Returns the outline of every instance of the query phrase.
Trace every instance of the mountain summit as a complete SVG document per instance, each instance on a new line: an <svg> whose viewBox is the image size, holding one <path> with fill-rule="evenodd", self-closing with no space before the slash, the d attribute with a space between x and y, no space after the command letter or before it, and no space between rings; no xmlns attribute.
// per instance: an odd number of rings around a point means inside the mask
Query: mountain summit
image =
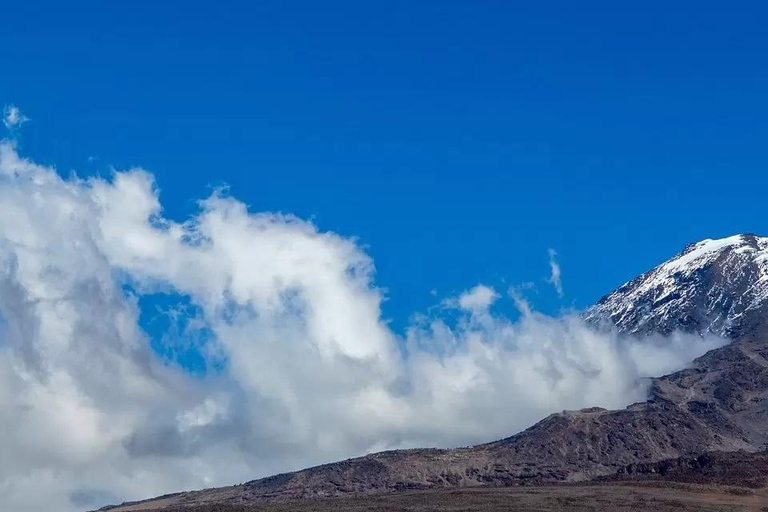
<svg viewBox="0 0 768 512"><path fill-rule="evenodd" d="M587 311L586 318L592 322L608 322L617 326L621 331L631 333L669 333L676 330L702 333L706 332L731 337L755 328L765 315L768 303L768 238L746 233L720 239L709 239L688 245L678 255L623 285L613 292L605 296L593 307Z"/></svg>

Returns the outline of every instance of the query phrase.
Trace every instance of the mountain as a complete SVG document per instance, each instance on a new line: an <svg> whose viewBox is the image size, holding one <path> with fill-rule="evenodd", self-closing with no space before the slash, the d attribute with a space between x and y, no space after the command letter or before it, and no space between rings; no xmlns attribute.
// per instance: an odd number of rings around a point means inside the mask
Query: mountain
<svg viewBox="0 0 768 512"><path fill-rule="evenodd" d="M689 245L678 255L623 285L602 299L587 311L586 318L592 322L607 322L628 333L656 332L666 334L676 330L695 332L708 332L732 337L756 328L755 321L762 321L768 309L768 238L747 234L715 240L709 239Z"/></svg>
<svg viewBox="0 0 768 512"><path fill-rule="evenodd" d="M205 504L230 505L284 501L298 498L377 494L404 490L513 485L532 483L580 482L631 475L645 475L658 469L654 464L666 461L693 479L697 468L691 461L709 452L758 452L768 447L768 330L762 328L768 293L768 239L748 234L717 240L707 240L687 246L679 255L634 279L602 299L585 314L590 323L613 322L620 331L640 334L655 332L668 333L676 329L702 333L712 332L730 336L734 341L695 360L690 368L652 380L648 400L616 411L594 408L553 414L528 429L509 438L473 447L446 450L428 449L389 451L257 480L237 486L179 494L116 508L111 511L156 510ZM735 459L715 459L724 463Z"/></svg>

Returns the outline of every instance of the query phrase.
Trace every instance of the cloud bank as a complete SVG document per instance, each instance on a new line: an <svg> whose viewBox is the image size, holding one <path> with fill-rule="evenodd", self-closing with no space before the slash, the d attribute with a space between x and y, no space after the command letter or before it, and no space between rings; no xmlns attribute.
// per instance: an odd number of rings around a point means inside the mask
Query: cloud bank
<svg viewBox="0 0 768 512"><path fill-rule="evenodd" d="M21 157L11 142L0 143L0 432L0 509L22 512L54 509L67 512L179 490L235 483L274 473L388 448L465 445L511 435L553 411L591 406L619 407L646 397L642 377L671 372L724 341L680 336L639 340L593 331L574 314L553 318L526 309L516 322L491 310L496 301L509 300L482 284L446 301L430 315L418 315L402 337L391 331L381 318L382 293L374 284L374 261L353 241L289 215L249 212L244 204L218 192L200 202L198 214L182 222L165 218L152 175L140 168L116 173L109 178L61 178L55 171ZM206 330L208 341L198 348L217 370L198 377L159 357L139 325L139 296L162 292L183 298L196 308L190 329L166 343L195 343L194 330Z"/></svg>

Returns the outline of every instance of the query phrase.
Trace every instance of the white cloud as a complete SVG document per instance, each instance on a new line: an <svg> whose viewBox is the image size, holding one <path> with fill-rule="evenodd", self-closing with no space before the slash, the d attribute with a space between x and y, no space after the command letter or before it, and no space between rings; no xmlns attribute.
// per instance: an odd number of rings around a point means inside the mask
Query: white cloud
<svg viewBox="0 0 768 512"><path fill-rule="evenodd" d="M510 297L519 313L524 316L530 316L533 311L531 306L528 300L524 297L523 292L524 288L515 287L511 287L508 292Z"/></svg>
<svg viewBox="0 0 768 512"><path fill-rule="evenodd" d="M548 282L554 286L558 294L558 296L563 297L564 294L562 285L561 274L561 269L559 264L556 259L557 253L553 248L548 249L550 270L551 272Z"/></svg>
<svg viewBox="0 0 768 512"><path fill-rule="evenodd" d="M0 509L22 512L52 509L67 512L183 489L221 485L385 448L464 445L510 435L552 411L595 405L618 407L643 398L645 390L638 378L672 371L723 340L680 337L639 340L591 331L578 317L551 318L529 310L518 323L488 311L498 294L482 284L448 302L458 309L431 316L421 315L401 339L381 320L382 293L373 285L374 262L355 242L288 215L249 212L241 202L216 194L200 203L200 212L183 223L165 218L152 175L140 169L115 173L111 179L63 179L52 170L20 157L11 143L0 144L0 433ZM212 333L207 351L227 361L221 372L197 378L159 360L138 324L137 297L124 291L126 282L139 294L162 291L186 295L199 312L196 320Z"/></svg>
<svg viewBox="0 0 768 512"><path fill-rule="evenodd" d="M6 128L12 129L30 120L22 114L19 108L13 105L6 105L3 110L3 122Z"/></svg>
<svg viewBox="0 0 768 512"><path fill-rule="evenodd" d="M459 296L458 303L461 308L470 312L477 311L486 311L499 296L493 288L483 285L478 285L473 288L463 293Z"/></svg>

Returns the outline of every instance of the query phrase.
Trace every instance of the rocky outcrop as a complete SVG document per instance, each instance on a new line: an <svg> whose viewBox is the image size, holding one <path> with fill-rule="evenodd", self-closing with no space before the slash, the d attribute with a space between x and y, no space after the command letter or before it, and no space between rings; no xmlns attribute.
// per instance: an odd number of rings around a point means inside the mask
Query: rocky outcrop
<svg viewBox="0 0 768 512"><path fill-rule="evenodd" d="M727 485L759 489L768 486L768 452L751 453L742 451L735 452L709 452L690 457L683 457L650 463L640 463L632 464L620 469L617 473L600 480L609 481L670 481L687 483Z"/></svg>

